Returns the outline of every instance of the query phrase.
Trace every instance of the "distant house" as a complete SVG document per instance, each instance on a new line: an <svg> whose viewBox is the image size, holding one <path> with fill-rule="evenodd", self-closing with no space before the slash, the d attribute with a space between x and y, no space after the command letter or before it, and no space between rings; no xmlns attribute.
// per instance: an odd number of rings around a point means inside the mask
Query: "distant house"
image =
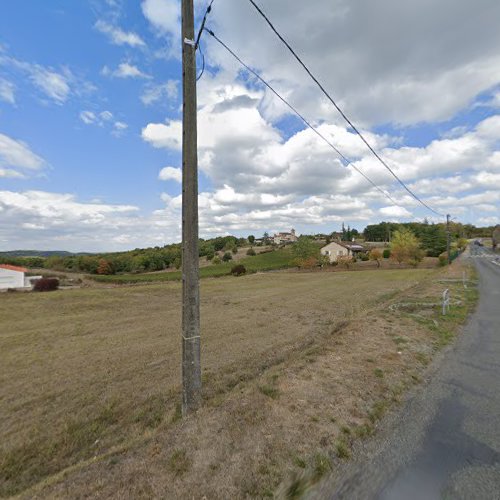
<svg viewBox="0 0 500 500"><path fill-rule="evenodd" d="M359 244L344 242L331 242L325 246L320 249L321 254L328 257L330 262L336 262L339 257L356 257L360 253L365 252L365 248Z"/></svg>
<svg viewBox="0 0 500 500"><path fill-rule="evenodd" d="M273 239L274 243L277 244L293 242L295 242L299 239L296 235L295 230L292 228L290 232L285 232L275 233Z"/></svg>
<svg viewBox="0 0 500 500"><path fill-rule="evenodd" d="M34 281L41 278L41 276L25 277L25 273L29 270L23 267L15 266L4 264L0 264L0 289L17 288L31 288Z"/></svg>

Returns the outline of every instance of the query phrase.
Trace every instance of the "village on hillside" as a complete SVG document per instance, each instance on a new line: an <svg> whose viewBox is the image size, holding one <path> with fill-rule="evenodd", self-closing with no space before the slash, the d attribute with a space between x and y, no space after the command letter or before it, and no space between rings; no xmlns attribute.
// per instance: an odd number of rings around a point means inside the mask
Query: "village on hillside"
<svg viewBox="0 0 500 500"><path fill-rule="evenodd" d="M402 224L384 222L367 226L362 233L343 224L341 230L329 234L297 235L295 229L270 234L266 232L261 238L250 235L246 238L225 236L199 241L199 250L201 277L211 277L286 269L356 270L383 269L395 266L427 267L438 266L454 259L466 246L468 242L480 238L496 249L499 231L498 226L482 228L454 223L450 231L450 256L447 252L448 235L445 226L441 224L415 223ZM44 278L50 281L49 287L75 288L97 282L124 283L180 280L181 250L179 243L162 247L138 249L132 251L106 254L77 254L48 252L48 256L43 256L38 252L21 251L0 253L0 290L36 290L38 281Z"/></svg>

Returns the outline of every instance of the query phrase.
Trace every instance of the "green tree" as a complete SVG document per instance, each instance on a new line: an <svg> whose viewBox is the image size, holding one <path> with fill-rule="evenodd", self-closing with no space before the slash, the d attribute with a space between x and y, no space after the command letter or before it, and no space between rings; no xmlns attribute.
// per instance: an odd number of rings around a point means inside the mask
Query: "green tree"
<svg viewBox="0 0 500 500"><path fill-rule="evenodd" d="M249 235L248 238L248 242L252 245L254 244L255 240L255 236L253 235Z"/></svg>
<svg viewBox="0 0 500 500"><path fill-rule="evenodd" d="M420 247L420 242L412 231L406 228L402 228L393 233L391 244L391 258L395 260L400 264L404 262L416 266L423 259L423 252Z"/></svg>
<svg viewBox="0 0 500 500"><path fill-rule="evenodd" d="M304 236L300 236L297 242L295 242L292 248L292 251L295 258L301 260L305 260L312 257L318 259L320 254L320 248L311 239Z"/></svg>

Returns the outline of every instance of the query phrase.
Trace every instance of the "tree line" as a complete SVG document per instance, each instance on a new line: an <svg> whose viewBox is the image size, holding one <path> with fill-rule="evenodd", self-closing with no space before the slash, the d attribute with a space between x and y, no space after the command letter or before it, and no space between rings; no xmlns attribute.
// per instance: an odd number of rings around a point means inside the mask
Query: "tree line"
<svg viewBox="0 0 500 500"><path fill-rule="evenodd" d="M52 269L57 271L80 272L90 274L110 274L152 272L172 268L179 269L181 265L182 253L180 242L159 247L136 249L129 251L79 255L52 255L48 257L30 256L26 257L0 254L0 263L32 268ZM232 236L225 236L206 240L199 239L199 256L212 260L218 252L235 252L240 247L249 245L247 238L239 238Z"/></svg>

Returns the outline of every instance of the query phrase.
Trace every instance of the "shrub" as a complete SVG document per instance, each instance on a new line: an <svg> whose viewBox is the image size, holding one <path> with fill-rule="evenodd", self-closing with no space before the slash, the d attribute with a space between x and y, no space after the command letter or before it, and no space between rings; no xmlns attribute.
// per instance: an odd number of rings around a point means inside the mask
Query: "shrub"
<svg viewBox="0 0 500 500"><path fill-rule="evenodd" d="M215 256L212 260L212 264L217 265L221 264L221 259L217 256Z"/></svg>
<svg viewBox="0 0 500 500"><path fill-rule="evenodd" d="M348 270L353 262L353 260L351 257L347 256L342 256L337 258L337 262L338 264L344 266Z"/></svg>
<svg viewBox="0 0 500 500"><path fill-rule="evenodd" d="M379 248L374 248L370 251L369 255L369 259L372 260L376 261L377 265L377 267L380 267L380 261L382 258L382 253Z"/></svg>
<svg viewBox="0 0 500 500"><path fill-rule="evenodd" d="M99 259L99 265L96 271L96 274L103 275L109 275L114 273L110 264L107 260L103 259Z"/></svg>
<svg viewBox="0 0 500 500"><path fill-rule="evenodd" d="M58 289L59 285L59 280L56 278L43 278L36 280L34 283L33 290L36 291L42 292L47 291L53 291Z"/></svg>
<svg viewBox="0 0 500 500"><path fill-rule="evenodd" d="M255 250L252 248L251 248L247 250L246 255L251 256L255 256L256 254Z"/></svg>
<svg viewBox="0 0 500 500"><path fill-rule="evenodd" d="M206 255L206 260L209 261L213 260L215 256L215 253L213 251L209 251Z"/></svg>
<svg viewBox="0 0 500 500"><path fill-rule="evenodd" d="M390 258L391 254L391 253L390 249L384 249L383 252L383 258L386 259Z"/></svg>
<svg viewBox="0 0 500 500"><path fill-rule="evenodd" d="M318 266L318 259L314 257L307 257L309 258L302 259L298 258L293 261L296 266L302 269L311 269Z"/></svg>
<svg viewBox="0 0 500 500"><path fill-rule="evenodd" d="M231 268L231 274L235 276L239 276L244 274L246 273L246 269L244 265L240 264L238 265L236 265Z"/></svg>
<svg viewBox="0 0 500 500"><path fill-rule="evenodd" d="M441 266L445 266L449 263L448 262L447 254L441 254L438 258L440 267Z"/></svg>
<svg viewBox="0 0 500 500"><path fill-rule="evenodd" d="M222 258L222 259L224 262L228 262L228 261L232 260L232 256L230 252L225 252Z"/></svg>
<svg viewBox="0 0 500 500"><path fill-rule="evenodd" d="M369 260L369 256L365 254L361 254L360 258L362 262L363 261L367 261Z"/></svg>
<svg viewBox="0 0 500 500"><path fill-rule="evenodd" d="M237 254L238 253L238 249L237 246L233 246L231 250L233 254Z"/></svg>

